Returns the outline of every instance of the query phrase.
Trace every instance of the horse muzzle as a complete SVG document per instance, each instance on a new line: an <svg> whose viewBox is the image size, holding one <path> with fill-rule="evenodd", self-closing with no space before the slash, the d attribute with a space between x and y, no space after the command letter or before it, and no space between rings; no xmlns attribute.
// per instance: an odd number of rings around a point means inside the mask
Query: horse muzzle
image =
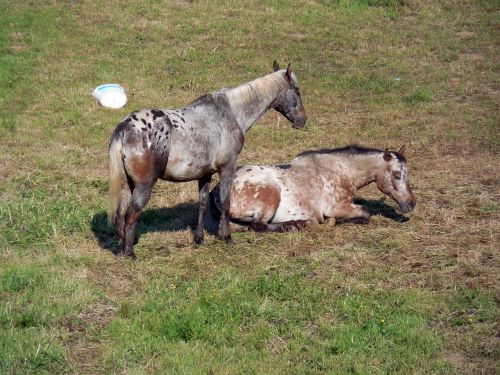
<svg viewBox="0 0 500 375"><path fill-rule="evenodd" d="M293 120L292 127L296 129L300 129L304 127L306 123L307 119L307 117L303 116L305 117L296 118L294 122Z"/></svg>
<svg viewBox="0 0 500 375"><path fill-rule="evenodd" d="M410 201L406 202L402 202L399 204L401 212L403 213L407 213L413 210L416 204L416 202L414 201Z"/></svg>

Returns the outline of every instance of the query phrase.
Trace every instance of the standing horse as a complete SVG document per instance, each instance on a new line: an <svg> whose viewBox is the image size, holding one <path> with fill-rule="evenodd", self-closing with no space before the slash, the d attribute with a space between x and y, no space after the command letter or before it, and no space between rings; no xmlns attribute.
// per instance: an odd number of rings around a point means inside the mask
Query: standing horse
<svg viewBox="0 0 500 375"><path fill-rule="evenodd" d="M199 194L199 215L197 227L194 233L194 242L203 243L203 225L208 203L208 196L212 174L218 172L220 180L219 187L221 202L220 236L227 242L232 242L227 213L230 206L230 192L237 159L243 147L245 133L269 108L274 108L292 122L294 128L302 128L306 121L306 114L302 104L296 78L289 64L287 69L281 69L275 60L274 72L237 87L210 93L197 99L181 109L145 109L133 112L118 125L112 135L109 147L110 210L109 221L114 222L121 241L121 252L135 259L133 248L136 222L141 211L148 202L154 185L159 178L175 182L198 180Z"/></svg>
<svg viewBox="0 0 500 375"><path fill-rule="evenodd" d="M416 201L408 182L409 177L407 163L404 157L404 146L397 152L384 151L352 145L342 148L302 152L288 164L268 166L243 165L237 170L233 181L229 214L232 231L251 229L257 231L284 231L301 229L310 222L333 224L337 222L351 220L363 222L369 219L369 212L362 206L352 203L356 191L375 181L378 188L398 203L403 214L414 209ZM218 186L210 193L209 210L205 223L208 232L213 232L216 218L220 215L220 187Z"/></svg>

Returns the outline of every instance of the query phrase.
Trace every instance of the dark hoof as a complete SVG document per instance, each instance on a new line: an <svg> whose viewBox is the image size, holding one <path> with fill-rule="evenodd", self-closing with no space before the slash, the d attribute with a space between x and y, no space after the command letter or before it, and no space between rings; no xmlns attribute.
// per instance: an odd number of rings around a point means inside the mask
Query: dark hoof
<svg viewBox="0 0 500 375"><path fill-rule="evenodd" d="M204 237L202 236L194 235L194 243L198 245L201 244L203 244L204 240Z"/></svg>
<svg viewBox="0 0 500 375"><path fill-rule="evenodd" d="M229 244L234 245L235 243L235 241L230 237L227 237L223 238L226 243Z"/></svg>
<svg viewBox="0 0 500 375"><path fill-rule="evenodd" d="M217 236L217 238L222 241L223 241L228 244L235 244L235 242L232 238L231 236L225 236L227 237L220 235Z"/></svg>

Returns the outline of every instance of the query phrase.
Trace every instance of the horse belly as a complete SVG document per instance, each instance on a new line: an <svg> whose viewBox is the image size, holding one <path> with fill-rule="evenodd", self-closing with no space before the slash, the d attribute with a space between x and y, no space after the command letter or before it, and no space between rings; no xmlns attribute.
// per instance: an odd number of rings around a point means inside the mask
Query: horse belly
<svg viewBox="0 0 500 375"><path fill-rule="evenodd" d="M195 137L186 137L185 134L174 134L180 132L176 131L172 136L170 151L166 167L162 179L170 181L177 182L197 180L206 175L212 174L216 171L215 160L214 161L217 148L217 144L212 143L211 148L204 147L204 143L209 141L201 142Z"/></svg>
<svg viewBox="0 0 500 375"><path fill-rule="evenodd" d="M309 220L318 221L319 219L318 211L314 206L312 201L313 197L307 197L301 194L293 193L293 186L288 186L281 195L281 201L275 215L272 220L272 223L281 223L296 220Z"/></svg>
<svg viewBox="0 0 500 375"><path fill-rule="evenodd" d="M216 169L206 163L202 164L201 163L195 164L195 161L191 161L183 159L173 158L170 161L170 157L168 162L163 175L161 178L168 181L177 182L184 182L189 181L198 180L204 176L215 173Z"/></svg>

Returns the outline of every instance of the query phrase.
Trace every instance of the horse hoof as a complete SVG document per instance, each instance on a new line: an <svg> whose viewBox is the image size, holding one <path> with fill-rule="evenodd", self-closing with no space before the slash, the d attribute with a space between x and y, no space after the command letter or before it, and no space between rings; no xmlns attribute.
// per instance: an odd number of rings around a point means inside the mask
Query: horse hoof
<svg viewBox="0 0 500 375"><path fill-rule="evenodd" d="M221 238L225 241L225 243L232 245L236 244L235 243L235 241L230 237L225 237Z"/></svg>
<svg viewBox="0 0 500 375"><path fill-rule="evenodd" d="M126 254L122 254L124 257L134 261L137 260L137 257L134 252Z"/></svg>
<svg viewBox="0 0 500 375"><path fill-rule="evenodd" d="M198 245L203 243L204 242L204 238L199 236L194 236L194 243Z"/></svg>

